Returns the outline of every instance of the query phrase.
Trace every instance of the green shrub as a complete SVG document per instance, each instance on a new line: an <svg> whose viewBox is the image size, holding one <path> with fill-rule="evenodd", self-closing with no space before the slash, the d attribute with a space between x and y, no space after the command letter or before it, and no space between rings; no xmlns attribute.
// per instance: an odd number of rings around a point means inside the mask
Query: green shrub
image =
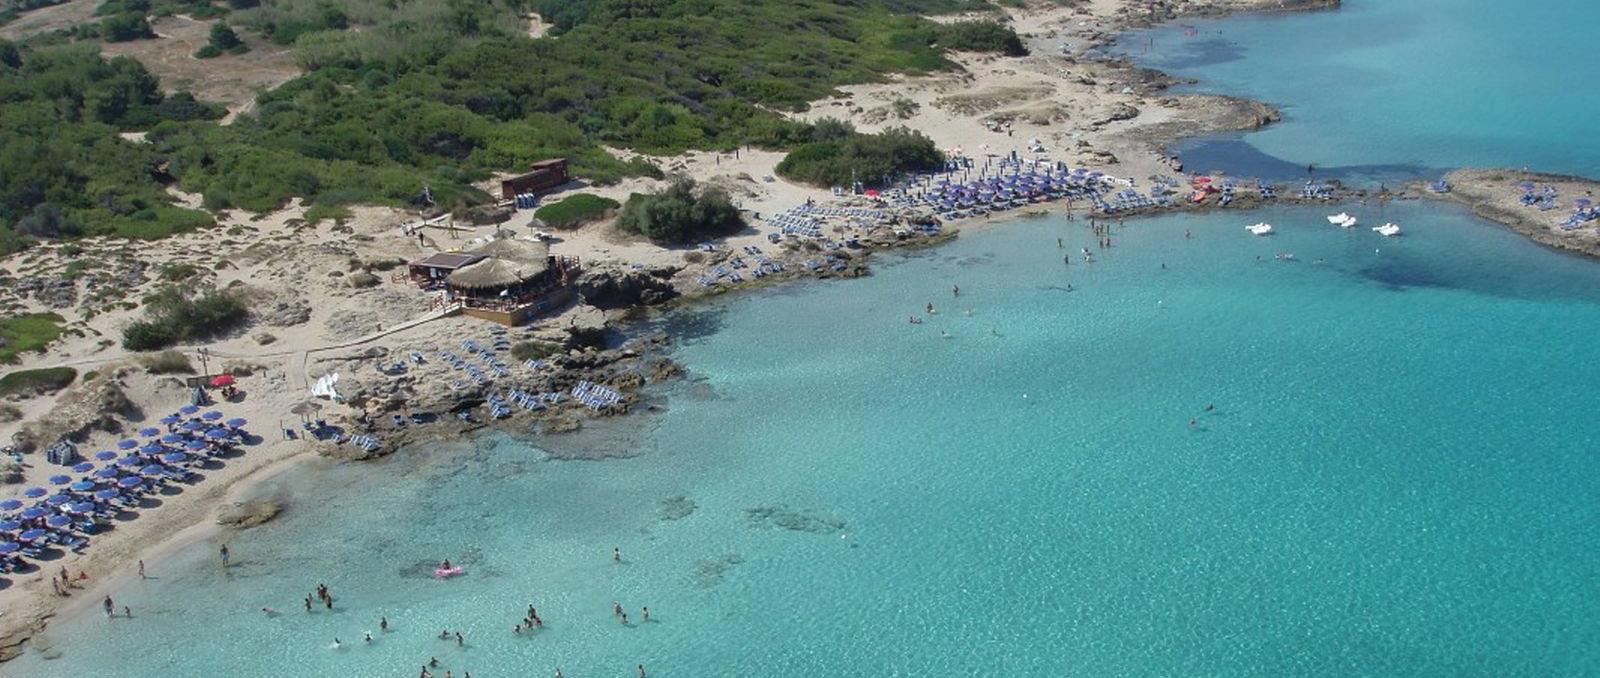
<svg viewBox="0 0 1600 678"><path fill-rule="evenodd" d="M161 269L159 276L163 281L176 282L188 279L199 273L201 269L191 264L179 262L168 264Z"/></svg>
<svg viewBox="0 0 1600 678"><path fill-rule="evenodd" d="M937 43L940 47L957 50L995 52L1015 57L1028 55L1028 51L1012 28L997 23L985 21L962 21L939 26L934 32Z"/></svg>
<svg viewBox="0 0 1600 678"><path fill-rule="evenodd" d="M534 216L551 228L562 229L574 228L586 222L603 218L620 205L616 200L590 194L579 193L567 197L557 202L544 205L535 210Z"/></svg>
<svg viewBox="0 0 1600 678"><path fill-rule="evenodd" d="M207 59L216 57L222 55L222 50L214 45L208 44L200 47L193 53L193 57L197 59Z"/></svg>
<svg viewBox="0 0 1600 678"><path fill-rule="evenodd" d="M510 351L513 358L519 362L531 359L541 359L561 352L562 347L558 344L548 342L527 341L514 344Z"/></svg>
<svg viewBox="0 0 1600 678"><path fill-rule="evenodd" d="M36 313L0 318L0 350L0 363L14 362L18 354L28 351L43 351L48 344L59 338L62 332L61 323L65 320L55 313Z"/></svg>
<svg viewBox="0 0 1600 678"><path fill-rule="evenodd" d="M117 42L155 38L156 35L144 15L136 12L129 12L109 17L100 23L100 36L108 42Z"/></svg>
<svg viewBox="0 0 1600 678"><path fill-rule="evenodd" d="M654 194L631 194L616 224L621 230L641 234L657 242L678 243L730 234L739 230L745 225L725 190L713 187L697 190L693 180L685 178L676 181L662 192Z"/></svg>
<svg viewBox="0 0 1600 678"><path fill-rule="evenodd" d="M179 351L171 350L166 350L155 354L143 357L140 362L150 374L193 374L195 371L187 355Z"/></svg>
<svg viewBox="0 0 1600 678"><path fill-rule="evenodd" d="M68 386L75 380L77 373L75 369L66 367L15 371L0 377L0 396L49 392L59 390Z"/></svg>
<svg viewBox="0 0 1600 678"><path fill-rule="evenodd" d="M212 291L197 297L191 297L188 292L177 287L169 287L145 299L146 319L130 324L123 332L122 344L127 350L142 351L162 349L179 342L206 338L235 328L247 318L249 312L240 298L229 291Z"/></svg>
<svg viewBox="0 0 1600 678"><path fill-rule="evenodd" d="M794 181L820 186L847 186L857 181L869 186L881 186L899 173L934 170L943 166L944 157L930 138L907 127L888 129L881 134L862 134L851 131L843 138L831 134L827 139L804 144L787 155L775 168L778 174Z"/></svg>

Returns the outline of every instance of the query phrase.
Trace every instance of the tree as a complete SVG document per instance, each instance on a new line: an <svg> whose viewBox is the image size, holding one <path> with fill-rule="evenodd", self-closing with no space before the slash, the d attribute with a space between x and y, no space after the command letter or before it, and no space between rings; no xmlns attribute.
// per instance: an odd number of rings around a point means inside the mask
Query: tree
<svg viewBox="0 0 1600 678"><path fill-rule="evenodd" d="M209 44L222 51L231 51L243 45L236 33L223 21L218 21L211 26L209 38Z"/></svg>
<svg viewBox="0 0 1600 678"><path fill-rule="evenodd" d="M683 178L675 181L665 190L656 194L634 194L630 196L617 223L620 229L641 234L659 242L684 242L701 238L732 233L743 227L743 222L727 193L720 188L710 187L696 191L696 183L691 179Z"/></svg>

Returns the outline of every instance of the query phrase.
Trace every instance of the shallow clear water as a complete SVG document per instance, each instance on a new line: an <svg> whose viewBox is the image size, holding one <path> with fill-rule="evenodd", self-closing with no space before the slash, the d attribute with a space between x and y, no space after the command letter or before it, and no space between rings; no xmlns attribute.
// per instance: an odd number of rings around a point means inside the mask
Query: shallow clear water
<svg viewBox="0 0 1600 678"><path fill-rule="evenodd" d="M116 593L136 619L81 618L51 627L64 656L47 663L34 653L7 667L27 676L412 675L433 655L458 675L625 675L641 662L655 675L1296 675L1579 675L1600 672L1600 462L1593 453L1600 374L1589 340L1600 330L1600 267L1544 250L1451 208L1416 203L1351 209L1366 222L1395 218L1408 232L1397 240L1328 226L1320 209L1174 216L1129 223L1095 263L1063 265L1054 242L1094 247L1079 222L1025 220L930 251L886 258L871 279L807 284L743 296L673 320L696 337L677 350L697 380L675 391L643 457L595 462L554 461L503 436L409 451L387 461L310 473L286 517L234 539L235 571L223 577L206 543L154 568L161 578ZM321 581L333 588L339 610L306 614L298 602ZM623 629L610 613L611 602L650 607L655 621ZM535 639L510 633L531 601L548 625ZM426 571L445 555L468 566L467 577L437 582ZM688 517L664 521L662 501L680 495L698 506ZM1277 223L1280 233L1260 239L1243 231L1244 217ZM358 640L383 615L394 627L369 648ZM931 300L941 312L920 327L905 320ZM442 628L465 630L467 648L432 638ZM784 506L760 521L746 511Z"/></svg>
<svg viewBox="0 0 1600 678"><path fill-rule="evenodd" d="M208 542L151 566L153 578L114 592L136 618L107 620L93 613L51 625L58 660L33 651L6 667L7 675L91 677L261 675L413 676L430 656L458 675L626 676L642 662L653 676L972 675L1548 676L1600 674L1600 461L1593 337L1600 333L1600 266L1541 248L1445 204L1402 203L1172 216L1130 222L1093 265L1060 257L1094 241L1079 221L1024 220L923 252L883 256L867 280L787 285L674 315L678 358L694 370L634 459L554 462L530 445L501 436L423 446L378 463L297 472L286 515L231 542L237 566L224 575ZM1549 14L1562 3L1349 3L1343 12L1199 24L1249 48L1214 45L1207 85L1290 105L1287 122L1246 139L1286 164L1523 164L1572 172L1594 167L1594 141L1564 117L1526 118L1543 105L1501 96L1505 66L1530 59L1477 35L1528 41L1521 25L1566 32ZM1581 104L1556 39L1519 87ZM1471 88L1490 89L1495 105L1462 109L1471 93L1437 83L1436 61L1470 58ZM307 614L299 605L319 582L332 587L338 609ZM1177 63L1194 63L1177 27L1154 39ZM534 638L510 633L531 601L547 624ZM438 582L428 572L444 556L468 567L466 577ZM1351 232L1328 226L1323 215L1345 209L1363 221ZM1299 72L1314 55L1361 71ZM368 647L360 639L383 615L393 628ZM1366 229L1390 219L1407 233L1387 240ZM905 322L931 300L941 312L920 327ZM1241 226L1265 218L1280 231L1252 238ZM433 638L441 628L465 631L466 647ZM610 614L620 600L636 623L625 629Z"/></svg>
<svg viewBox="0 0 1600 678"><path fill-rule="evenodd" d="M1494 0L1346 0L1337 11L1235 17L1222 20L1185 22L1125 36L1116 48L1153 67L1201 81L1196 88L1254 98L1282 106L1284 121L1243 136L1244 147L1229 137L1181 146L1188 170L1222 169L1241 175L1303 176L1306 164L1316 164L1321 174L1381 180L1427 173L1432 169L1474 166L1526 166L1538 170L1600 177L1600 136L1593 131L1600 118L1600 89L1594 81L1592 3L1581 0L1498 1Z"/></svg>

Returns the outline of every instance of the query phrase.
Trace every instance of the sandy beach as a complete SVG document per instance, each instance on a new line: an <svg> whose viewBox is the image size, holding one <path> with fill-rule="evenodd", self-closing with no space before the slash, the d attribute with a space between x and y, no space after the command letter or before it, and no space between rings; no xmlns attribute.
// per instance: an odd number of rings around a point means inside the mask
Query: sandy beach
<svg viewBox="0 0 1600 678"><path fill-rule="evenodd" d="M427 253L468 248L505 226L520 234L530 230L528 214L520 212L503 225L424 227L422 241L408 232L417 215L387 208L361 207L337 225L305 225L303 208L295 205L270 214L225 213L215 228L144 243L106 239L42 245L0 261L0 268L17 278L57 276L86 251L94 252L105 282L31 293L8 289L0 298L6 313L58 312L67 331L43 353L24 353L15 368L74 367L80 381L61 392L9 399L18 416L0 424L0 434L47 442L71 434L85 453L112 447L119 438L188 402L179 375L152 374L138 356L119 347L120 330L140 315L133 300L160 287L164 270L192 266L188 282L240 289L250 300L255 317L251 328L203 346L182 346L196 373L237 375L244 398L216 406L229 417L243 417L260 440L197 483L97 535L86 549L43 562L39 572L15 576L0 595L0 658L11 656L52 617L91 603L132 576L137 560L157 572L163 554L198 540L226 541L229 528L217 524L218 510L258 497L276 470L315 461L329 446L285 439L280 430L300 423L289 409L306 400L311 382L329 372L371 363L361 352L379 346L391 361L407 350L437 350L481 333L482 321L440 316L429 293L392 276L405 262ZM1261 104L1226 97L1166 94L1161 76L1120 62L1083 58L1084 51L1128 27L1176 17L1236 11L1318 8L1337 5L1337 1L1288 3L1269 0L1178 2L1152 17L1134 0L1094 0L1075 8L1008 10L1010 21L1029 42L1033 56L1008 58L959 54L960 72L843 88L843 95L815 103L801 118L836 117L869 132L903 124L931 136L941 147L976 157L1019 155L1050 158L1138 180L1176 170L1161 145L1179 137L1209 131L1252 129L1274 120L1277 112ZM730 248L765 247L775 227L761 219L809 200L834 201L833 193L774 177L781 153L742 148L737 154L698 152L654 159L666 172L725 188L749 215L752 227L723 241ZM609 219L557 234L552 252L580 257L587 268L667 268L681 289L699 270L683 248L667 248L617 232ZM662 181L629 180L613 186L568 186L545 200L583 191L624 201L630 193L661 188ZM56 472L35 450L0 498L11 498ZM63 568L88 574L88 585L67 598L54 597L44 579ZM571 322L572 311L512 331L519 337L547 337ZM112 414L94 409L108 398L126 404ZM351 418L329 406L325 416ZM179 195L187 204L198 204L198 196Z"/></svg>

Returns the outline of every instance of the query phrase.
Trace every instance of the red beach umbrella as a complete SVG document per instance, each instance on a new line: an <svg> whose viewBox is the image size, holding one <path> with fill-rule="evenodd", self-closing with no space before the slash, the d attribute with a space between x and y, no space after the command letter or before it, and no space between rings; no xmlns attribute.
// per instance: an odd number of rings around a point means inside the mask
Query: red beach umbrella
<svg viewBox="0 0 1600 678"><path fill-rule="evenodd" d="M211 386L216 387L222 387L232 385L235 380L233 376L224 374L212 378L210 382Z"/></svg>

